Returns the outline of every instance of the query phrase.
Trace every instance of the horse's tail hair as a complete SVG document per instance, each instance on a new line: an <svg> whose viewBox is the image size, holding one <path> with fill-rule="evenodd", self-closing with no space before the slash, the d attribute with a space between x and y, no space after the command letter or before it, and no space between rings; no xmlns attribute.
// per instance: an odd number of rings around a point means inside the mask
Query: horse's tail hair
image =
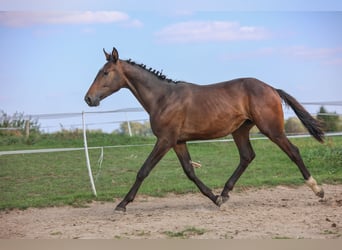
<svg viewBox="0 0 342 250"><path fill-rule="evenodd" d="M293 97L284 91L280 89L276 89L277 92L286 105L290 106L298 117L302 123L308 130L311 135L318 141L322 143L324 142L324 133L322 129L322 125L317 119L313 118L303 106Z"/></svg>

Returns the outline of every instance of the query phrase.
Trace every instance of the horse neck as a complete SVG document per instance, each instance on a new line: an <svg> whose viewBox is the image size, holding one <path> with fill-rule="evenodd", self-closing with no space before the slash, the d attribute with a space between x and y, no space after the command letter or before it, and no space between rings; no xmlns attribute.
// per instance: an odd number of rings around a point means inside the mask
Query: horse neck
<svg viewBox="0 0 342 250"><path fill-rule="evenodd" d="M170 88L171 84L164 80L158 78L157 76L150 72L137 65L133 65L125 61L121 61L123 72L126 78L127 86L141 104L149 114L152 112L153 108L157 107L157 101L161 99Z"/></svg>

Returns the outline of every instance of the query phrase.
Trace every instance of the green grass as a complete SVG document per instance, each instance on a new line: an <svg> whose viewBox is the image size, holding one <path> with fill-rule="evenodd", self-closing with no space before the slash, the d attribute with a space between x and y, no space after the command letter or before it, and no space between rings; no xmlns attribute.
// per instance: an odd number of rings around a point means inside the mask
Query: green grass
<svg viewBox="0 0 342 250"><path fill-rule="evenodd" d="M169 237L169 238L173 238L188 239L192 237L192 236L201 235L202 235L207 232L206 231L205 229L200 229L193 227L188 227L181 231L172 232L174 231L166 231L163 233Z"/></svg>
<svg viewBox="0 0 342 250"><path fill-rule="evenodd" d="M40 134L34 133L29 139L25 140L23 137L10 135L4 136L0 134L0 151L10 150L31 149L48 148L71 147L83 147L83 134L82 130L76 130L78 129L70 131L66 130L65 131L49 134ZM99 132L93 131L87 134L88 146L101 146L122 145L152 143L156 140L152 137L130 137L125 135L115 134L110 134Z"/></svg>
<svg viewBox="0 0 342 250"><path fill-rule="evenodd" d="M128 191L135 179L138 170L152 149L152 145L142 147L104 148L104 159L100 170L97 162L101 149L89 150L93 173L96 178L97 199L92 194L85 162L84 151L13 155L6 155L0 156L0 209L54 206L62 205L85 206L91 200L112 201L117 198L121 199ZM303 185L303 179L298 169L278 147L268 140L251 141L257 156L235 186L260 187L278 185ZM197 175L212 189L221 188L235 169L239 161L239 157L235 144L231 142L218 142L215 143L189 144L189 150L193 160L201 162L202 167L196 170ZM291 139L293 143L298 146L302 154L303 158L311 173L319 183L328 183L333 184L342 183L342 136L327 138L326 144L319 144L313 138ZM197 188L185 175L174 152L170 151L155 168L139 190L139 194L143 194L155 196L163 196L170 192L178 193L199 192ZM66 147L82 147L82 137L75 134L73 138L63 135L41 138L34 145L14 144L0 147L1 150ZM150 138L131 137L95 133L88 134L89 146L128 144L140 144L153 143L156 139Z"/></svg>

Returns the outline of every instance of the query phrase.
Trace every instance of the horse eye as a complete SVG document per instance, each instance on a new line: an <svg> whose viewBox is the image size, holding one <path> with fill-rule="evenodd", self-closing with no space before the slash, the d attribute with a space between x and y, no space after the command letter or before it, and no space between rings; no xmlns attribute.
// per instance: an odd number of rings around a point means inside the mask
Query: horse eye
<svg viewBox="0 0 342 250"><path fill-rule="evenodd" d="M109 73L108 71L107 71L105 71L103 72L106 77Z"/></svg>

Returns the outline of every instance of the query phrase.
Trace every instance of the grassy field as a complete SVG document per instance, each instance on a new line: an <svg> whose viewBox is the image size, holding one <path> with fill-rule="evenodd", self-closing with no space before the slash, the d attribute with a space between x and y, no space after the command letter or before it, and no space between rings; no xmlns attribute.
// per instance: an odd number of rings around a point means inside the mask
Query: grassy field
<svg viewBox="0 0 342 250"><path fill-rule="evenodd" d="M102 168L98 167L97 161L100 155L100 149L89 150L90 156L98 197L94 197L91 192L85 161L84 151L78 151L0 156L0 209L54 206L65 205L83 206L87 202L92 200L109 201L120 199L125 195L135 179L136 173L152 149L153 145L149 146L113 148L105 148ZM251 141L256 153L256 158L238 182L236 187L259 187L277 185L296 185L303 184L302 176L297 168L278 147L268 140ZM202 167L196 170L197 175L211 188L221 188L235 169L239 160L238 152L233 142L209 142L211 143L190 144L189 148L193 161L201 161ZM342 137L328 137L325 144L320 144L311 138L292 139L291 141L299 147L305 162L312 174L319 183L328 183L333 184L342 183ZM178 193L199 192L193 183L186 178L174 152L170 151L155 168L139 190L139 194L162 196L170 192ZM69 147L82 147L83 143L81 135L77 133L62 133L58 134L40 136L32 145L16 142L5 145L0 143L0 150ZM97 133L88 135L89 146L97 146L135 144L153 144L156 139L143 137L131 137Z"/></svg>

